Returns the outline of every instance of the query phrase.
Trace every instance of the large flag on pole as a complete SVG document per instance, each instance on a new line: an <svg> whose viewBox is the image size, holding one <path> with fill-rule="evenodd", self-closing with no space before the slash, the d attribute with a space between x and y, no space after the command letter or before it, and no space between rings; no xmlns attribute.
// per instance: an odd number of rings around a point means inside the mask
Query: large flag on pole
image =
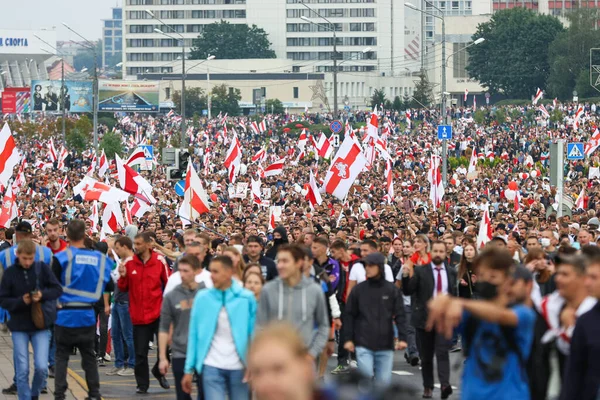
<svg viewBox="0 0 600 400"><path fill-rule="evenodd" d="M7 187L9 181L13 174L13 170L20 160L20 155L10 129L6 122L0 132L0 185Z"/></svg>
<svg viewBox="0 0 600 400"><path fill-rule="evenodd" d="M207 193L204 189L201 181L194 168L192 163L189 163L187 171L185 188L184 199L179 210L179 216L182 217L182 221L183 225L189 225L198 218L201 214L209 212L208 199Z"/></svg>
<svg viewBox="0 0 600 400"><path fill-rule="evenodd" d="M329 193L341 200L346 197L352 185L360 173L366 167L367 161L362 153L360 148L350 136L346 136L334 159L326 175L324 182L325 192Z"/></svg>

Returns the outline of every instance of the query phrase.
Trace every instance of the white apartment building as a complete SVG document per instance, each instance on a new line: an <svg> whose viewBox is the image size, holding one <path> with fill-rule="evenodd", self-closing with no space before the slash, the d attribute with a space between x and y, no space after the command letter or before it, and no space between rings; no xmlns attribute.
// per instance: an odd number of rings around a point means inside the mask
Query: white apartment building
<svg viewBox="0 0 600 400"><path fill-rule="evenodd" d="M338 99L341 109L345 104L360 108L375 88L385 88L391 101L395 95L411 95L414 84L411 74L421 69L421 18L404 14L409 11L400 0L303 0L306 4L327 19L329 23L308 9L298 0L125 0L123 8L123 71L125 78L134 79L142 74L174 74L181 62L181 42L167 37L153 30L157 28L174 37L183 36L186 55L205 25L224 20L232 23L255 24L267 32L278 59L286 59L286 64L256 72L325 73L324 85L329 96L333 96L332 60L334 39L331 29L335 30L338 58ZM249 72L245 65L240 64L236 70L223 72ZM165 27L145 10L150 11L171 28ZM312 24L301 17L307 18L321 25Z"/></svg>

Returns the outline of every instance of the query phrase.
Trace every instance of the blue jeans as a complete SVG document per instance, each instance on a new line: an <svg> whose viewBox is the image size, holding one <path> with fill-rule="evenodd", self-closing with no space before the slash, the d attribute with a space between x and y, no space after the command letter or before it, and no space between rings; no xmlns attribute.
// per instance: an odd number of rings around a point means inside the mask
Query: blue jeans
<svg viewBox="0 0 600 400"><path fill-rule="evenodd" d="M390 350L372 351L363 347L358 346L356 349L356 354L359 372L366 377L375 377L376 383L386 386L390 384L392 372L394 351Z"/></svg>
<svg viewBox="0 0 600 400"><path fill-rule="evenodd" d="M115 357L115 368L121 368L125 367L134 369L135 365L135 350L133 340L133 328L129 312L129 304L124 304L114 303L112 310L112 319L111 334L113 341L113 346ZM127 363L125 363L125 352L123 344L123 340L127 346L128 358Z"/></svg>
<svg viewBox="0 0 600 400"><path fill-rule="evenodd" d="M18 400L31 400L31 396L39 396L41 389L46 386L46 382L48 371L48 358L50 334L49 330L43 330L31 332L12 332L13 347L16 375L16 382L18 390ZM32 385L29 384L29 343L31 342L33 348L34 368L34 372Z"/></svg>
<svg viewBox="0 0 600 400"><path fill-rule="evenodd" d="M202 379L204 394L204 398L212 400L241 399L249 399L249 389L247 384L242 382L244 375L244 370L227 370L204 365L202 373Z"/></svg>

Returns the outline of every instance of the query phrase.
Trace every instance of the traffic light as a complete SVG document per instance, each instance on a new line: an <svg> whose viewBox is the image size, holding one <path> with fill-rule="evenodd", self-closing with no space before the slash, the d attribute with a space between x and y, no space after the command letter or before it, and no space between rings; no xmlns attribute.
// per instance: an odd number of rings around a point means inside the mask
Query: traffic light
<svg viewBox="0 0 600 400"><path fill-rule="evenodd" d="M175 163L174 167L169 167L166 169L167 175L167 180L180 180L185 179L190 158L190 153L186 150L175 149Z"/></svg>

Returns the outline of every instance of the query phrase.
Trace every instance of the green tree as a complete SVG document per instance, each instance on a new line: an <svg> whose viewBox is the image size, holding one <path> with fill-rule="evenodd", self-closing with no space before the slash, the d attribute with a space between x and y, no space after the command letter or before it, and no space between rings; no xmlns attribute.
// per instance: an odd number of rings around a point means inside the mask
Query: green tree
<svg viewBox="0 0 600 400"><path fill-rule="evenodd" d="M66 136L66 143L69 149L74 150L80 153L84 151L90 147L90 136L89 132L85 132L78 128L73 128Z"/></svg>
<svg viewBox="0 0 600 400"><path fill-rule="evenodd" d="M207 109L207 100L203 90L197 87L195 88L186 88L186 92L185 96L186 102L186 117L194 114L195 113L202 114L202 110ZM176 112L181 114L181 91L175 91L172 96L173 101L176 107Z"/></svg>
<svg viewBox="0 0 600 400"><path fill-rule="evenodd" d="M241 99L241 91L238 89L230 87L224 84L216 86L212 89L211 102L211 111L213 115L217 115L219 113L226 113L230 116L236 116L240 114L241 110L239 106L239 102Z"/></svg>
<svg viewBox="0 0 600 400"><path fill-rule="evenodd" d="M81 133L85 134L89 136L93 131L93 125L89 118L86 115L82 115L75 123L73 129L77 129L81 131Z"/></svg>
<svg viewBox="0 0 600 400"><path fill-rule="evenodd" d="M425 106L429 106L433 101L433 94L432 85L429 81L426 72L423 70L421 70L418 76L419 80L415 84L415 90L413 94L413 98L417 104L416 107L422 107L421 104Z"/></svg>
<svg viewBox="0 0 600 400"><path fill-rule="evenodd" d="M549 47L548 58L550 69L547 88L552 97L557 97L564 100L571 99L572 91L576 89L580 97L585 97L589 93L594 92L589 83L590 56L589 49L597 46L600 41L600 32L595 28L597 20L600 19L600 13L598 9L577 9L565 15L569 22L569 27L564 31L558 34Z"/></svg>
<svg viewBox="0 0 600 400"><path fill-rule="evenodd" d="M254 25L250 26L246 24L231 24L223 20L212 24L204 25L203 31L196 40L194 39L190 55L190 59L205 59L210 56L214 56L218 59L243 59L266 58L276 58L275 52L270 48L271 43L268 39L268 34L261 28Z"/></svg>
<svg viewBox="0 0 600 400"><path fill-rule="evenodd" d="M267 113L279 114L283 114L285 111L283 104L279 99L269 99L265 101L265 109Z"/></svg>
<svg viewBox="0 0 600 400"><path fill-rule="evenodd" d="M485 37L485 42L468 48L469 62L467 69L470 77L478 80L482 86L487 87L491 94L502 93L511 98L530 98L535 92L537 87L544 88L549 74L548 53L549 45L564 29L560 21L556 17L534 13L530 10L522 8L507 9L494 13L489 22L479 24L472 40Z"/></svg>
<svg viewBox="0 0 600 400"><path fill-rule="evenodd" d="M403 103L400 97L399 96L395 96L392 106L393 110L398 112L403 110L405 108Z"/></svg>
<svg viewBox="0 0 600 400"><path fill-rule="evenodd" d="M116 134L117 133L109 132L103 135L103 137L99 145L100 149L104 150L107 157L110 158L114 158L115 154L122 155L122 151L121 136Z"/></svg>
<svg viewBox="0 0 600 400"><path fill-rule="evenodd" d="M387 100L384 89L383 88L381 89L375 89L371 98L371 108L374 108L375 106L379 107L381 104L385 104Z"/></svg>

